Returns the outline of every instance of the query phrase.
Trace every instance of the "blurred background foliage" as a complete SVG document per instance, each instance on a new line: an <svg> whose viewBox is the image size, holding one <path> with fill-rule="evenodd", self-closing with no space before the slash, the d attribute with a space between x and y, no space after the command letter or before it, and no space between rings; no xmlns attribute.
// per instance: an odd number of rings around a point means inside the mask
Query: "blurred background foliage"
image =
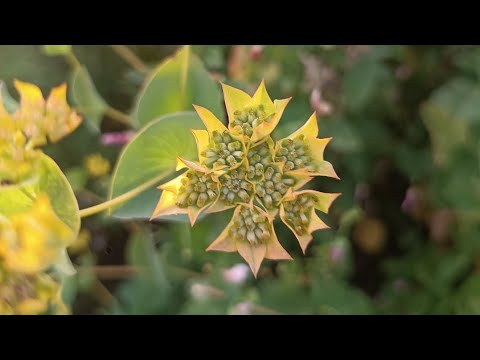
<svg viewBox="0 0 480 360"><path fill-rule="evenodd" d="M251 92L263 78L272 98L293 97L274 135L280 138L300 127L315 109L319 118L320 137L333 137L324 157L334 165L342 181L325 178L315 179L309 187L322 191L343 193L323 219L332 229L316 232L305 257L289 230L278 220L277 234L281 243L294 257L294 262L266 262L255 281L238 254L205 252L205 248L222 231L232 212L204 216L193 228L182 222L124 220L101 214L84 219L78 241L69 251L79 271L64 283L64 297L76 314L480 314L480 302L480 46L343 46L323 45L301 46L234 46L210 45L192 47L212 77ZM0 78L5 85L1 88L3 97L16 99L13 78L35 83L46 93L64 80L68 82L71 103L80 105L86 120L76 132L46 150L68 175L82 209L107 199L111 174L123 145L107 141L105 136L122 131L134 131L125 122L126 114L134 114L143 85L157 65L177 50L177 46L73 46L72 50L83 68L72 71L72 57L61 56L62 49L39 46L0 46ZM170 109L162 108L158 112L169 113Z"/></svg>

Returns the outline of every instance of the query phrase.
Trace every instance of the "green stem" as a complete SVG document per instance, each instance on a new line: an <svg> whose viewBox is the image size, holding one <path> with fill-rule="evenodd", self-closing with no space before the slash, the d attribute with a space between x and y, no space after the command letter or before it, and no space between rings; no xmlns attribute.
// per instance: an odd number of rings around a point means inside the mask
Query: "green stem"
<svg viewBox="0 0 480 360"><path fill-rule="evenodd" d="M120 111L115 109L108 105L106 112L105 110L106 115L120 123L128 126L132 126L132 121L131 117L124 113ZM82 66L82 65L72 50L65 55L66 60L74 70L79 70Z"/></svg>
<svg viewBox="0 0 480 360"><path fill-rule="evenodd" d="M133 52L126 46L124 45L111 45L112 49L126 62L133 68L138 71L142 73L146 73L148 72L148 68L142 60Z"/></svg>
<svg viewBox="0 0 480 360"><path fill-rule="evenodd" d="M81 64L73 52L73 50L72 50L66 54L65 53L65 57L67 61L73 69L77 69L81 68Z"/></svg>
<svg viewBox="0 0 480 360"><path fill-rule="evenodd" d="M131 117L124 113L118 110L113 108L110 106L108 106L105 112L106 115L120 123L124 124L125 125L132 126L132 121Z"/></svg>
<svg viewBox="0 0 480 360"><path fill-rule="evenodd" d="M79 214L81 218L84 218L101 212L109 209L114 206L119 205L125 202L130 200L146 190L159 182L171 173L171 171L168 171L161 174L157 177L117 197L97 205L87 208L80 210Z"/></svg>
<svg viewBox="0 0 480 360"><path fill-rule="evenodd" d="M35 196L29 193L25 188L21 187L20 189L28 198L34 202L36 201L36 200Z"/></svg>

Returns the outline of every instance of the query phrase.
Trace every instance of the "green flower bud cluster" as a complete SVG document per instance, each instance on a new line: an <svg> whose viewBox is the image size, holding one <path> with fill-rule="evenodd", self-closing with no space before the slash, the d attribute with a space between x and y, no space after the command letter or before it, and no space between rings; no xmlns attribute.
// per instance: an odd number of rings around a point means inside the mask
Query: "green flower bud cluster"
<svg viewBox="0 0 480 360"><path fill-rule="evenodd" d="M247 241L251 244L254 245L265 242L272 236L269 228L269 224L266 216L262 214L255 208L250 208L244 205L239 213L239 214L234 220L232 225L229 230L229 235L234 239L238 241Z"/></svg>
<svg viewBox="0 0 480 360"><path fill-rule="evenodd" d="M207 149L200 154L205 157L204 165L210 169L223 166L233 167L240 163L244 156L242 141L236 140L227 130L222 133L214 130L212 136L213 138Z"/></svg>
<svg viewBox="0 0 480 360"><path fill-rule="evenodd" d="M257 197L258 196L265 207L265 208L269 210L275 207L278 207L283 197L287 192L290 187L294 186L296 182L294 178L285 175L274 165L267 167L264 173L264 178L262 181L258 181L255 188Z"/></svg>
<svg viewBox="0 0 480 360"><path fill-rule="evenodd" d="M259 180L264 176L264 172L265 168L273 162L272 152L266 141L260 145L249 150L247 156L249 166L247 170L247 178L250 180Z"/></svg>
<svg viewBox="0 0 480 360"><path fill-rule="evenodd" d="M243 166L229 171L225 174L220 177L221 190L220 191L220 201L222 201L228 206L241 202L242 203L248 203L251 199L253 195L253 187L252 183L247 180L247 172Z"/></svg>
<svg viewBox="0 0 480 360"><path fill-rule="evenodd" d="M296 199L289 201L284 201L283 204L285 212L287 222L298 234L302 235L308 233L308 227L310 223L310 217L314 206L317 200L314 196L307 194L300 194Z"/></svg>
<svg viewBox="0 0 480 360"><path fill-rule="evenodd" d="M204 173L192 170L188 170L181 181L181 185L178 191L178 195L176 205L181 208L186 208L189 206L194 206L201 208L215 200L218 195L218 183L209 175L204 174Z"/></svg>
<svg viewBox="0 0 480 360"><path fill-rule="evenodd" d="M285 161L285 171L290 171L299 169L306 168L310 171L315 171L313 164L312 158L310 155L310 150L308 146L305 141L305 136L302 134L294 139L286 139L282 141L278 150L275 155L275 161Z"/></svg>
<svg viewBox="0 0 480 360"><path fill-rule="evenodd" d="M271 117L266 115L263 105L259 105L256 109L246 109L242 111L236 111L234 115L235 117L232 123L234 130L239 133L250 137L253 133L253 129L261 124L265 121L269 121Z"/></svg>

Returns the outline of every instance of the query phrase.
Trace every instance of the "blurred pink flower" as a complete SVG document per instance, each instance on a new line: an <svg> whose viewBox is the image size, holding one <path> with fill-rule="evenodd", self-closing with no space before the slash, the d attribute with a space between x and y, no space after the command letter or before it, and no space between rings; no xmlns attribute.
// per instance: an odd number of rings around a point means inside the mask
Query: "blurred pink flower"
<svg viewBox="0 0 480 360"><path fill-rule="evenodd" d="M316 112L318 117L321 117L329 115L332 111L332 107L331 104L326 101L322 98L321 91L319 88L314 88L311 94L310 98L310 102L311 106Z"/></svg>
<svg viewBox="0 0 480 360"><path fill-rule="evenodd" d="M190 293L192 297L198 300L205 300L209 298L219 298L223 297L223 292L220 290L205 284L198 283L194 283L191 287L190 289Z"/></svg>
<svg viewBox="0 0 480 360"><path fill-rule="evenodd" d="M404 199L401 205L401 209L406 213L410 214L414 212L419 205L423 197L421 191L415 187L412 187L408 188Z"/></svg>
<svg viewBox="0 0 480 360"><path fill-rule="evenodd" d="M333 245L330 249L330 254L329 252L330 259L332 263L337 264L341 262L343 258L344 253L342 247L338 245Z"/></svg>
<svg viewBox="0 0 480 360"><path fill-rule="evenodd" d="M233 315L251 315L252 311L252 305L248 302L244 302L236 305L235 306L233 310Z"/></svg>
<svg viewBox="0 0 480 360"><path fill-rule="evenodd" d="M131 131L124 131L122 132L113 132L102 134L101 139L101 143L108 146L111 145L122 145L126 144L132 139L135 134L135 132Z"/></svg>
<svg viewBox="0 0 480 360"><path fill-rule="evenodd" d="M250 50L250 56L251 60L255 61L259 60L262 55L264 47L264 45L253 45Z"/></svg>
<svg viewBox="0 0 480 360"><path fill-rule="evenodd" d="M249 268L246 264L242 263L239 263L228 269L223 271L223 277L224 279L227 283L239 285L245 282L248 276L249 272Z"/></svg>

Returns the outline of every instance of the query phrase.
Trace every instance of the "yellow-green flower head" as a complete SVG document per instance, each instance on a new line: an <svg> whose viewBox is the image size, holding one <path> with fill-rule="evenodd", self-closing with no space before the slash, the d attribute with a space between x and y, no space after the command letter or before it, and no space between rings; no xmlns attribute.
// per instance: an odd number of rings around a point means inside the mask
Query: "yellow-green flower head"
<svg viewBox="0 0 480 360"><path fill-rule="evenodd" d="M318 124L314 113L303 126L288 137L276 142L270 135L279 122L284 110L290 99L271 101L263 81L253 96L227 85L222 84L228 118L228 128L210 111L198 105L194 107L207 130L193 129L198 151L198 162L177 159L177 171L186 168L186 172L160 187L163 191L152 218L175 214L188 214L192 227L201 212L210 213L235 208L233 219L207 250L236 251L246 260L255 276L264 258L280 260L291 258L281 246L276 237L272 222L278 213L297 238L304 253L312 238L311 233L316 230L329 227L315 214L315 209L326 212L338 194L327 194L309 190L299 190L315 176L325 176L339 179L332 165L323 158L324 150L331 138L318 139Z"/></svg>
<svg viewBox="0 0 480 360"><path fill-rule="evenodd" d="M25 274L14 272L10 272L4 269L0 267L0 315L32 315L55 314L69 314L69 309L63 302L61 298L61 285L49 275L44 273L30 274Z"/></svg>
<svg viewBox="0 0 480 360"><path fill-rule="evenodd" d="M64 83L52 89L48 98L45 101L40 89L36 85L15 80L14 85L20 95L20 106L16 113L12 114L12 118L16 124L16 128L22 130L28 139L35 145L44 145L48 139L52 142L56 142L72 132L80 125L82 118L73 110L69 106L66 100L67 85Z"/></svg>
<svg viewBox="0 0 480 360"><path fill-rule="evenodd" d="M7 112L0 96L0 184L16 184L24 180L34 172L35 163L40 153L33 149L37 146L46 144L47 138L52 142L56 142L73 131L80 125L82 118L68 106L66 99L66 83L52 89L48 98L44 99L40 89L36 85L15 80L14 85L20 95L20 103L18 109L12 114Z"/></svg>
<svg viewBox="0 0 480 360"><path fill-rule="evenodd" d="M101 177L107 175L111 169L110 162L106 159L99 153L94 153L86 157L84 161L84 165L86 169L88 174L93 177Z"/></svg>
<svg viewBox="0 0 480 360"><path fill-rule="evenodd" d="M8 142L4 142L4 146L0 145L0 186L17 185L34 177L35 171L39 165L40 155L40 151L25 148L26 138L20 131L16 131L8 136Z"/></svg>
<svg viewBox="0 0 480 360"><path fill-rule="evenodd" d="M74 110L69 107L66 99L67 85L64 83L52 89L48 98L45 100L40 89L33 84L15 80L14 85L20 95L20 103L16 112L10 115L6 110L0 97L0 148L7 143L13 144L7 140L12 138L16 132L21 132L26 138L30 146L46 145L47 138L52 142L56 142L72 132L80 125L82 119Z"/></svg>
<svg viewBox="0 0 480 360"><path fill-rule="evenodd" d="M63 251L75 240L74 232L58 218L51 206L48 196L44 194L39 194L32 208L28 211L20 213L15 213L8 218L4 217L0 217L0 261L8 270L31 274L47 269L59 261Z"/></svg>

